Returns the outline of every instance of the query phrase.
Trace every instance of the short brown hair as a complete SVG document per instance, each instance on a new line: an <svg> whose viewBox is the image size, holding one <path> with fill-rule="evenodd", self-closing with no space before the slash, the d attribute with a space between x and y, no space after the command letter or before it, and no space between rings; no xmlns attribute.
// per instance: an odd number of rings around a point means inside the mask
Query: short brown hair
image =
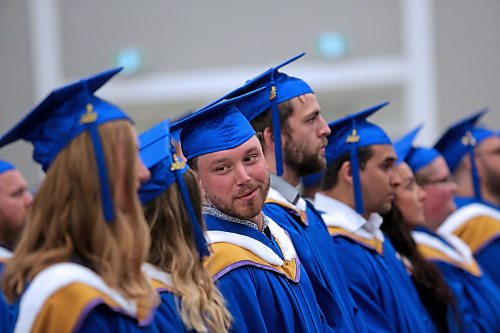
<svg viewBox="0 0 500 333"><path fill-rule="evenodd" d="M348 152L339 157L332 163L326 167L324 175L322 179L322 190L329 190L333 188L337 185L338 181L338 175L341 168L344 162L349 161L352 153ZM373 151L370 146L358 148L357 152L359 161L359 168L363 171L366 165L369 160L373 155Z"/></svg>

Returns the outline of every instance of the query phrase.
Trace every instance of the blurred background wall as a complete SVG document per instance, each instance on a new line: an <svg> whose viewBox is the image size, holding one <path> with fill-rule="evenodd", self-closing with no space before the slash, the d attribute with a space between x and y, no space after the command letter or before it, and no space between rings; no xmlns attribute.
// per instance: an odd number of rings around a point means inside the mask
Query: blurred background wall
<svg viewBox="0 0 500 333"><path fill-rule="evenodd" d="M140 132L158 121L198 108L243 83L248 79L300 52L306 52L306 56L283 69L289 74L303 78L315 89L327 121L383 101L391 101L389 106L373 117L395 139L421 123L426 125L417 142L432 145L446 127L463 117L486 106L491 109L483 122L498 130L500 122L500 0L352 0L348 1L332 0L263 0L243 1L219 0L149 1L118 0L0 0L0 132L4 133L55 87L122 63L127 70L97 93L122 107L132 115ZM40 180L41 172L31 161L31 145L17 142L0 150L0 157L19 165L33 187Z"/></svg>

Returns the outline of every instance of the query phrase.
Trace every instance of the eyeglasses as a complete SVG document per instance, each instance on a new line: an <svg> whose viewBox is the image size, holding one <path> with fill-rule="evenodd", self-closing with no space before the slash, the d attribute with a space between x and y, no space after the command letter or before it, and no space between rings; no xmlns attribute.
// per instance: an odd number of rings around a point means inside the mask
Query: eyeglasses
<svg viewBox="0 0 500 333"><path fill-rule="evenodd" d="M453 179L450 173L448 175L442 178L438 179L433 179L435 180L429 179L421 180L418 184L422 186L425 185L442 184L446 184L453 183Z"/></svg>

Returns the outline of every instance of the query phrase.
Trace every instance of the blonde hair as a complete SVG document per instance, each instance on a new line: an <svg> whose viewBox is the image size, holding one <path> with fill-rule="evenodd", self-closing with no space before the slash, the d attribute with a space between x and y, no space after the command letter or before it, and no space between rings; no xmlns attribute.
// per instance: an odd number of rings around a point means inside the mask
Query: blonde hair
<svg viewBox="0 0 500 333"><path fill-rule="evenodd" d="M26 226L13 257L5 268L2 286L8 300L14 300L20 296L27 284L44 268L57 263L75 260L87 266L101 276L106 283L126 297L138 302L139 307L153 307L158 303L158 297L145 276L141 272L141 264L145 261L150 245L149 231L136 193L137 165L137 146L131 124L125 120L106 122L98 127L109 177L109 185L113 192L114 220L110 222L104 221L100 190L100 185L93 146L88 132L83 132L75 138L57 155L40 187L28 212Z"/></svg>
<svg viewBox="0 0 500 333"><path fill-rule="evenodd" d="M152 243L148 261L162 270L170 273L172 277L172 292L180 296L181 301L180 312L182 320L188 329L193 329L198 332L227 332L231 324L231 316L225 305L224 299L198 257L197 251L193 237L194 229L188 216L177 184L173 183L167 190L144 207L146 218L150 226ZM187 170L183 177L189 192L198 220L203 228L201 213L201 194L198 187L196 177L191 170Z"/></svg>

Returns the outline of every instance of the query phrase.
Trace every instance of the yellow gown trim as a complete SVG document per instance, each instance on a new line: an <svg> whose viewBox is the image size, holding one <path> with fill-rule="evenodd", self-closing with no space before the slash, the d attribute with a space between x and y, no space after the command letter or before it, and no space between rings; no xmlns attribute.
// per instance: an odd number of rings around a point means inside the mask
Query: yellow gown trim
<svg viewBox="0 0 500 333"><path fill-rule="evenodd" d="M474 260L468 264L460 262L451 258L441 251L433 247L426 245L417 243L417 247L422 256L428 260L432 260L445 262L462 269L467 271L475 276L481 276L481 271L476 261Z"/></svg>
<svg viewBox="0 0 500 333"><path fill-rule="evenodd" d="M479 216L469 220L465 223L458 227L453 233L464 241L471 249L473 253L475 253L492 240L500 236L500 221L497 220L488 216Z"/></svg>
<svg viewBox="0 0 500 333"><path fill-rule="evenodd" d="M383 242L375 238L371 239L367 239L352 233L342 228L334 226L327 226L329 232L331 236L343 236L351 239L371 249L375 250L378 254L383 255Z"/></svg>
<svg viewBox="0 0 500 333"><path fill-rule="evenodd" d="M277 204L278 205L283 207L294 211L299 216L302 223L307 225L307 215L306 211L302 211L293 206L289 204L287 204L281 201L269 198L268 197L265 201L265 203Z"/></svg>
<svg viewBox="0 0 500 333"><path fill-rule="evenodd" d="M284 264L280 266L269 263L253 253L253 252L234 244L223 242L211 243L212 255L205 260L204 265L205 267L213 277L217 278L233 268L246 265L255 265L268 268L284 275L295 282L297 277L297 263L295 259L288 261L284 261Z"/></svg>
<svg viewBox="0 0 500 333"><path fill-rule="evenodd" d="M91 302L100 300L112 308L119 306L107 296L95 289L83 283L76 282L62 288L48 298L38 314L32 329L31 333L46 333L51 332L58 333L73 332L81 317L82 313Z"/></svg>

